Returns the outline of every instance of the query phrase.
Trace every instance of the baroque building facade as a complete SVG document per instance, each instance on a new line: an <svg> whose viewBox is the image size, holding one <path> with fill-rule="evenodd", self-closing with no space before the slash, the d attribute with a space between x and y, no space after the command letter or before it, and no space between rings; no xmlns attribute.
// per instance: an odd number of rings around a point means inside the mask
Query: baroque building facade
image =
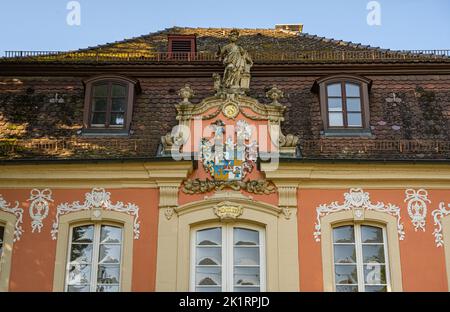
<svg viewBox="0 0 450 312"><path fill-rule="evenodd" d="M274 29L172 28L136 38L72 52L9 52L0 62L0 291L207 291L211 292L307 291L448 291L450 286L450 120L450 58L446 55L393 51L304 34L301 27L278 26Z"/></svg>

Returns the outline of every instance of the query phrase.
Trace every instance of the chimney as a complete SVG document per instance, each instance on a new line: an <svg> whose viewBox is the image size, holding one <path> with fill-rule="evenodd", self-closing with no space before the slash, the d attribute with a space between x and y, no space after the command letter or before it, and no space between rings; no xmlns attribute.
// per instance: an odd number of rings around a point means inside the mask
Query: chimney
<svg viewBox="0 0 450 312"><path fill-rule="evenodd" d="M276 24L275 27L276 30L282 30L294 32L302 33L303 28L303 24Z"/></svg>

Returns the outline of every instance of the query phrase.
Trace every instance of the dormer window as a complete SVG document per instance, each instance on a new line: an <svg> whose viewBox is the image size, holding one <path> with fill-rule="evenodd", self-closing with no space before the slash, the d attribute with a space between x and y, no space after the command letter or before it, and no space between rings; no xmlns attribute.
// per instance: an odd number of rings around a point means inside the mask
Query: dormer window
<svg viewBox="0 0 450 312"><path fill-rule="evenodd" d="M84 118L84 129L83 133L90 134L97 134L101 133L112 134L128 134L131 122L133 105L137 81L125 77L117 76L103 76L90 79L85 81L86 88Z"/></svg>
<svg viewBox="0 0 450 312"><path fill-rule="evenodd" d="M369 97L368 94L371 83L371 81L365 78L356 76L333 76L316 81L312 90L319 93L324 130L324 135L331 134L345 135L370 133Z"/></svg>
<svg viewBox="0 0 450 312"><path fill-rule="evenodd" d="M169 57L177 59L180 58L189 58L194 56L196 52L196 35L168 35L168 47Z"/></svg>

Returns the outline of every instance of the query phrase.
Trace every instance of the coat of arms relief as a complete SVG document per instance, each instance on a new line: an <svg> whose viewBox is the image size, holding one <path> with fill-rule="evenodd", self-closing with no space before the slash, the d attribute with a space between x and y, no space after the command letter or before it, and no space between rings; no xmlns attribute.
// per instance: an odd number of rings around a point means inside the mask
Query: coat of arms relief
<svg viewBox="0 0 450 312"><path fill-rule="evenodd" d="M249 180L248 175L255 169L257 160L263 155L271 154L267 149L273 148L277 154L273 157L277 158L281 155L285 157L296 157L299 138L293 135L284 135L280 129L286 108L279 101L285 94L274 85L265 95L272 101L268 104L262 104L257 100L246 95L250 87L250 72L253 62L248 52L237 44L239 34L236 29L230 32L230 43L218 49L217 56L223 63L225 68L223 74L213 73L213 80L215 92L213 96L203 99L198 105L190 102L194 95L194 91L188 83L178 93L182 100L176 107L179 124L176 130L161 138L161 148L158 155L169 156L174 153L180 153L184 156L197 156L199 161L206 172L210 174L211 178L204 180L198 179L185 181L183 191L188 194L203 193L230 188L234 190L243 190L257 194L268 194L276 192L275 185L265 180ZM208 135L202 135L199 142L188 141L196 135L192 135L195 125L202 122L202 130L207 129ZM258 142L261 132L266 132L268 140ZM264 126L262 130L257 128L257 124ZM234 130L228 132L229 127Z"/></svg>

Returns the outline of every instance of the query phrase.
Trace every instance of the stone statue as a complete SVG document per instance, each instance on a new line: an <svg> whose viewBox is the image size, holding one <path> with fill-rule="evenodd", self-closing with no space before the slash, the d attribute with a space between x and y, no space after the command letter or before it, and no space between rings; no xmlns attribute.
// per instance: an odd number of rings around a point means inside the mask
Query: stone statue
<svg viewBox="0 0 450 312"><path fill-rule="evenodd" d="M232 90L239 90L243 89L245 90L249 89L250 77L250 70L253 64L253 62L247 51L246 51L241 47L236 44L236 42L239 36L239 32L235 29L233 29L229 36L230 43L218 49L217 55L221 61L222 60L225 67L222 83L223 89Z"/></svg>

